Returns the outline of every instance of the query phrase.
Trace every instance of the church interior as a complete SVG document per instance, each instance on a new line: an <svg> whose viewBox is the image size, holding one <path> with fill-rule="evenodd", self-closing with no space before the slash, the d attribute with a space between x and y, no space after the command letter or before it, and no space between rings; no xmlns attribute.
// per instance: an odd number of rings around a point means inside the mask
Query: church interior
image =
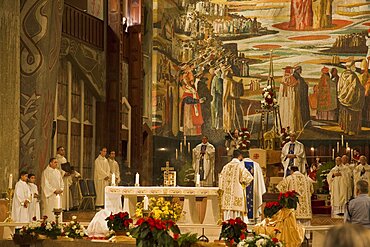
<svg viewBox="0 0 370 247"><path fill-rule="evenodd" d="M370 90L370 2L365 0L60 0L0 0L0 117L0 246L169 246L296 246L331 247L343 240L343 246L370 246ZM340 235L340 231L353 232L361 241L353 245L349 236Z"/></svg>

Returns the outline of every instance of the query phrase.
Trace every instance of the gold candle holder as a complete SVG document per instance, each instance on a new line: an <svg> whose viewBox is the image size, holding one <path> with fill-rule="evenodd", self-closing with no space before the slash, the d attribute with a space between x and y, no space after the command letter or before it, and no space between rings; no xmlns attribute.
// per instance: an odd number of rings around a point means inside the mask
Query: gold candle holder
<svg viewBox="0 0 370 247"><path fill-rule="evenodd" d="M54 207L53 212L55 216L55 221L58 226L59 224L59 217L61 214L63 210L62 208L55 208Z"/></svg>
<svg viewBox="0 0 370 247"><path fill-rule="evenodd" d="M13 222L11 215L12 213L12 204L14 192L14 189L12 188L8 188L7 195L7 196L6 200L8 201L7 208L7 218L3 221L5 222L9 222L7 223Z"/></svg>

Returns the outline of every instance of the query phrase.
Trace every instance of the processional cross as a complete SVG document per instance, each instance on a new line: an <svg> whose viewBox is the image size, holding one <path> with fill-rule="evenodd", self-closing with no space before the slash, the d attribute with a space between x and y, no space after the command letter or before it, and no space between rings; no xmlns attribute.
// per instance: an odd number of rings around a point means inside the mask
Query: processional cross
<svg viewBox="0 0 370 247"><path fill-rule="evenodd" d="M170 165L169 161L166 161L166 166L161 168L161 171L163 171L164 182L164 186L176 186L176 172L174 171L174 167L170 167Z"/></svg>

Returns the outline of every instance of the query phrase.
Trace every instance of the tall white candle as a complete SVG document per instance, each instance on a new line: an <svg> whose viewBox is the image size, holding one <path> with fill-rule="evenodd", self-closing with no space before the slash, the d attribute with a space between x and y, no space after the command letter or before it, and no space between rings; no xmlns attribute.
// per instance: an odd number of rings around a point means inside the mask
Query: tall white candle
<svg viewBox="0 0 370 247"><path fill-rule="evenodd" d="M12 189L13 181L13 176L11 173L9 176L9 181L8 188L11 189Z"/></svg>
<svg viewBox="0 0 370 247"><path fill-rule="evenodd" d="M178 158L178 149L176 149L175 153L176 161Z"/></svg>
<svg viewBox="0 0 370 247"><path fill-rule="evenodd" d="M187 142L186 141L186 135L184 135L184 145L185 147Z"/></svg>
<svg viewBox="0 0 370 247"><path fill-rule="evenodd" d="M344 145L344 137L345 136L341 135L341 142L342 148Z"/></svg>
<svg viewBox="0 0 370 247"><path fill-rule="evenodd" d="M176 188L176 171L174 171L174 185Z"/></svg>
<svg viewBox="0 0 370 247"><path fill-rule="evenodd" d="M139 185L140 184L140 180L139 175L140 177L139 173L136 173L135 178L135 185Z"/></svg>
<svg viewBox="0 0 370 247"><path fill-rule="evenodd" d="M143 208L144 210L148 210L149 208L149 200L147 196L145 194L143 202Z"/></svg>
<svg viewBox="0 0 370 247"><path fill-rule="evenodd" d="M112 178L111 185L114 186L116 185L115 181L116 183L115 179L116 181L115 174L116 173L112 173Z"/></svg>
<svg viewBox="0 0 370 247"><path fill-rule="evenodd" d="M56 196L56 201L55 208L59 209L62 208L61 205L61 199L59 194L57 195Z"/></svg>
<svg viewBox="0 0 370 247"><path fill-rule="evenodd" d="M334 161L335 155L335 151L333 147L332 152L332 158Z"/></svg>
<svg viewBox="0 0 370 247"><path fill-rule="evenodd" d="M180 142L180 153L182 153L183 149L183 144L184 143Z"/></svg>
<svg viewBox="0 0 370 247"><path fill-rule="evenodd" d="M188 144L188 152L190 155L191 146L189 141Z"/></svg>
<svg viewBox="0 0 370 247"><path fill-rule="evenodd" d="M199 187L200 185L200 175L198 172L196 175L196 186Z"/></svg>
<svg viewBox="0 0 370 247"><path fill-rule="evenodd" d="M337 152L339 155L339 142L337 142Z"/></svg>
<svg viewBox="0 0 370 247"><path fill-rule="evenodd" d="M353 149L351 149L350 154L350 163L353 163L351 162L353 158Z"/></svg>
<svg viewBox="0 0 370 247"><path fill-rule="evenodd" d="M346 147L348 150L349 145L348 141L347 143L346 141Z"/></svg>

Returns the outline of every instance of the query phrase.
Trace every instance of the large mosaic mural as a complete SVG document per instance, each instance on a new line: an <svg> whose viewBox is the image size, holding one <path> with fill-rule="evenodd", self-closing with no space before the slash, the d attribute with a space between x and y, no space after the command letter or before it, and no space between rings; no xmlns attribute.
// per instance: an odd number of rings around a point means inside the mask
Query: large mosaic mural
<svg viewBox="0 0 370 247"><path fill-rule="evenodd" d="M247 127L251 133L252 139L256 139L261 128L261 108L262 92L269 80L275 92L280 114L281 125L279 131L283 128L298 132L300 139L337 139L341 134L356 139L365 139L370 133L370 82L368 74L368 61L370 42L370 2L363 0L258 0L241 1L209 0L200 1L188 0L157 0L153 2L154 15L153 61L152 126L155 135L164 137L189 138L207 135L215 142L224 138L225 134L237 128ZM274 120L271 116L269 128L272 128Z"/></svg>

